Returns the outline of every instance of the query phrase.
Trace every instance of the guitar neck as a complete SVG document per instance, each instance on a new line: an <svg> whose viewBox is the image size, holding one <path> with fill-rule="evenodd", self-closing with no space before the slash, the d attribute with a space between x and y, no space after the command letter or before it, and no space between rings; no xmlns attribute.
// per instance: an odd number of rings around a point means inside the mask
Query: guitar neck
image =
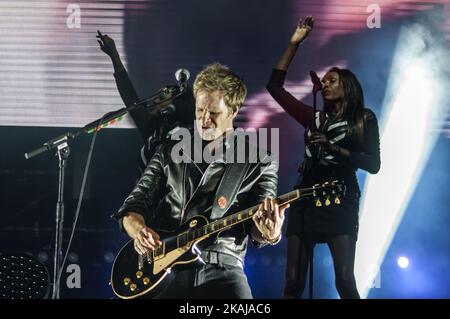
<svg viewBox="0 0 450 319"><path fill-rule="evenodd" d="M202 237L210 235L230 228L253 217L253 215L257 212L259 205L256 205L252 207L238 212L231 215L205 225L189 232L184 234L188 236L187 241L191 241L196 240ZM309 196L313 194L315 188L306 188L299 190L295 190L281 196L276 199L278 205L282 206L294 201L302 197Z"/></svg>

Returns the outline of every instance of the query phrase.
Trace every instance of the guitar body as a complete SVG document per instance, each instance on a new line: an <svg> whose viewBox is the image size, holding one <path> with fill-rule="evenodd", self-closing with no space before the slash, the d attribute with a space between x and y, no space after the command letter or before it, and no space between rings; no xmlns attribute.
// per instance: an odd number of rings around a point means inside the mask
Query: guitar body
<svg viewBox="0 0 450 319"><path fill-rule="evenodd" d="M155 252L140 256L134 248L134 240L128 241L120 250L114 261L111 276L111 284L113 291L119 298L126 299L131 299L139 297L154 298L163 292L171 282L175 276L177 266L187 265L198 261L200 252L197 248L196 244L209 236L201 238L169 251L167 248L172 248L177 240L177 236L186 232L194 230L208 224L208 220L202 216L195 216L184 223L174 232L170 232L156 231L160 235L160 239L167 251L159 251L161 254L157 256L158 248Z"/></svg>

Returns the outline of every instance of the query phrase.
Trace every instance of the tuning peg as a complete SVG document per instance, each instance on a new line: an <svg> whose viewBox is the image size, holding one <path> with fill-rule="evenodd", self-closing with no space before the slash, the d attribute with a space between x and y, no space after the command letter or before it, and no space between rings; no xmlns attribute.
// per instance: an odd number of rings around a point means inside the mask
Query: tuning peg
<svg viewBox="0 0 450 319"><path fill-rule="evenodd" d="M325 201L325 206L329 206L331 203L330 199L329 198L328 196Z"/></svg>
<svg viewBox="0 0 450 319"><path fill-rule="evenodd" d="M337 206L338 205L342 203L341 202L338 195L337 197L336 195L334 202Z"/></svg>
<svg viewBox="0 0 450 319"><path fill-rule="evenodd" d="M317 208L318 207L321 207L322 205L322 204L320 200L321 199L317 199L315 204Z"/></svg>

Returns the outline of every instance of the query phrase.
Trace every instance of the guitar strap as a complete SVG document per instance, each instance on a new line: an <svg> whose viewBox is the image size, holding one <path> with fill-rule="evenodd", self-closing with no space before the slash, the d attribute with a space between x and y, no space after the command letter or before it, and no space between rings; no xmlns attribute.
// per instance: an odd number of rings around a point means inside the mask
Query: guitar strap
<svg viewBox="0 0 450 319"><path fill-rule="evenodd" d="M226 164L225 170L216 192L210 218L212 220L218 219L224 216L224 215L233 203L241 186L245 176L249 169L252 159L256 159L256 146L251 145L246 143L248 153L248 157L245 163L238 163L235 161Z"/></svg>

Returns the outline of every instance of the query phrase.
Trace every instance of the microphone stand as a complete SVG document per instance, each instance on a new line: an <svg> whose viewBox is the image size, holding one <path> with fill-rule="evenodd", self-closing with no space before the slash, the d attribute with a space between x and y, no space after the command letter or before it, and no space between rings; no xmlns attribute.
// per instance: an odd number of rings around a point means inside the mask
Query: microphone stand
<svg viewBox="0 0 450 319"><path fill-rule="evenodd" d="M62 250L64 211L64 193L65 171L70 153L69 140L73 139L83 133L90 134L118 121L128 112L136 108L145 107L149 108L158 106L176 98L182 95L186 92L186 87L182 85L170 88L176 92L167 98L161 99L161 93L165 90L170 90L165 87L151 96L137 101L131 105L112 112L107 113L98 119L73 132L68 132L46 142L40 147L24 154L26 159L30 159L42 153L57 148L56 153L58 157L59 176L58 181L58 194L56 208L56 224L55 235L53 285L52 299L59 299L60 295L60 278Z"/></svg>

